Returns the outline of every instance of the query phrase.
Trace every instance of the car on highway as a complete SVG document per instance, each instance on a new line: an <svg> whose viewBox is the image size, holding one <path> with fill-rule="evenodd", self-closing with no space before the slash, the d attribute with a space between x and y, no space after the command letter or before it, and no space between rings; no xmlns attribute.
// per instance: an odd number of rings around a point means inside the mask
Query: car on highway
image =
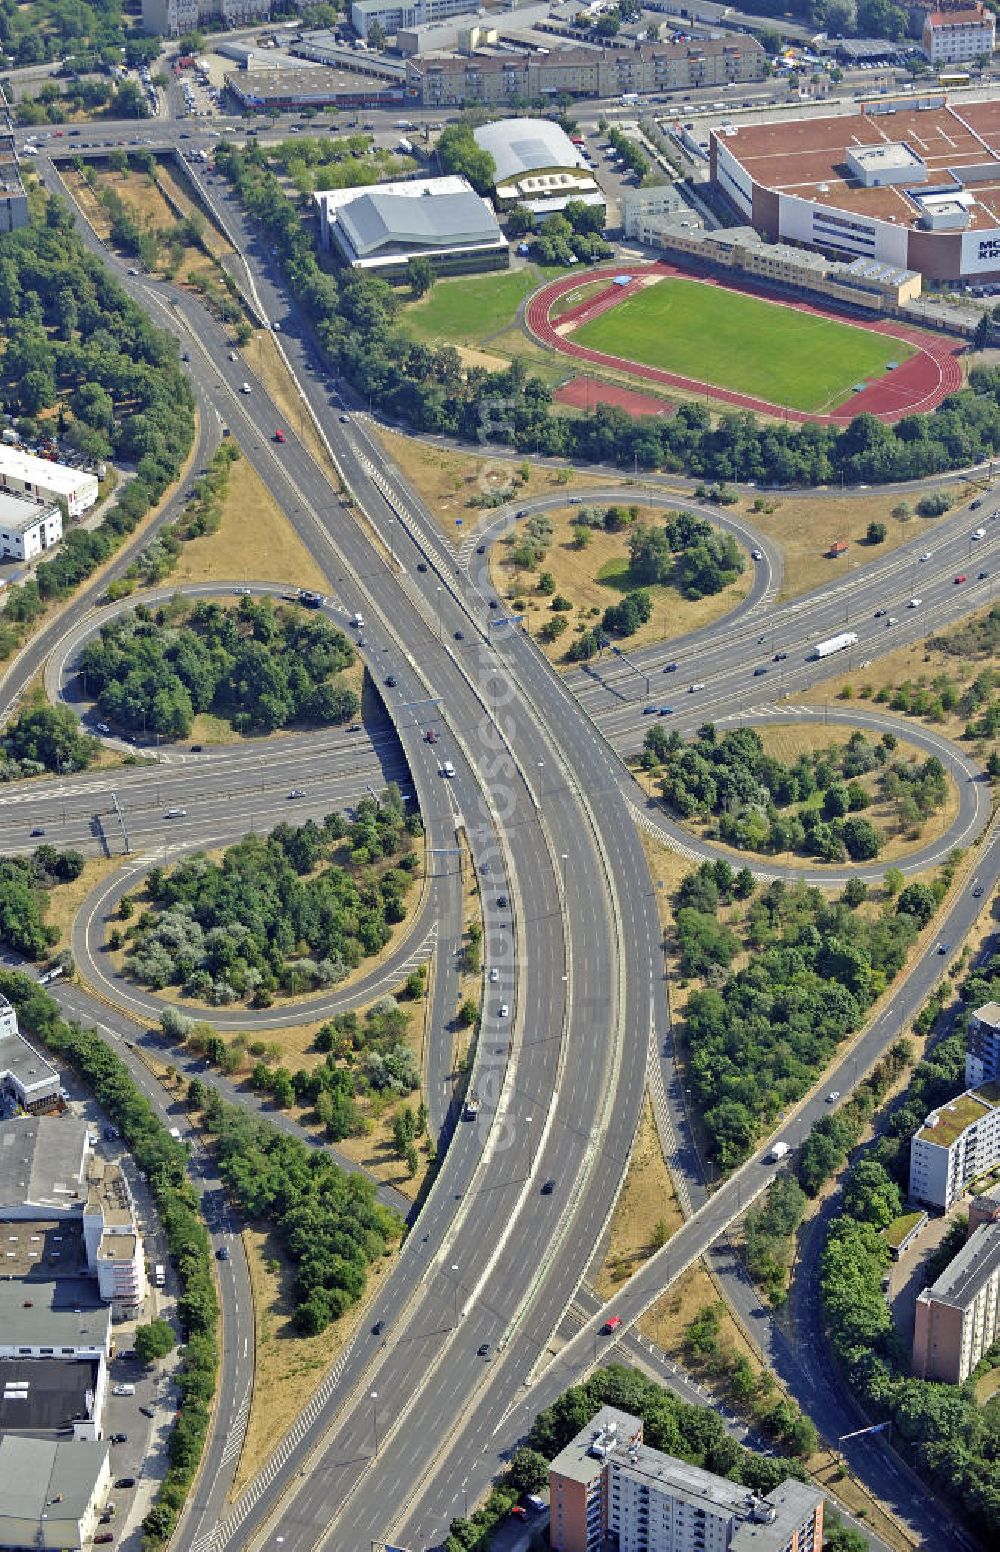
<svg viewBox="0 0 1000 1552"><path fill-rule="evenodd" d="M764 560L763 552L758 549L754 549L752 552L752 559L758 562Z"/></svg>
<svg viewBox="0 0 1000 1552"><path fill-rule="evenodd" d="M826 1102L829 1104L834 1104L840 1097L840 1090L831 1090L826 1097Z"/></svg>
<svg viewBox="0 0 1000 1552"><path fill-rule="evenodd" d="M508 908L509 904L509 900L507 894L502 894L497 897L496 902L497 908L502 909Z"/></svg>
<svg viewBox="0 0 1000 1552"><path fill-rule="evenodd" d="M933 552L928 551L921 554L919 558L921 562L927 562L931 560Z"/></svg>
<svg viewBox="0 0 1000 1552"><path fill-rule="evenodd" d="M481 544L476 547L476 554L481 555L485 554L486 548L485 544Z"/></svg>
<svg viewBox="0 0 1000 1552"><path fill-rule="evenodd" d="M110 726L104 722L98 722L96 725L96 731L101 734L109 734L111 731Z"/></svg>
<svg viewBox="0 0 1000 1552"><path fill-rule="evenodd" d="M417 571L422 574L426 573L428 569L427 563L423 561L417 563Z"/></svg>
<svg viewBox="0 0 1000 1552"><path fill-rule="evenodd" d="M456 630L453 634L453 639L457 641L464 641L464 633L460 630Z"/></svg>
<svg viewBox="0 0 1000 1552"><path fill-rule="evenodd" d="M886 628L888 628L895 625L898 621L897 617L889 615L886 620Z"/></svg>
<svg viewBox="0 0 1000 1552"><path fill-rule="evenodd" d="M251 385L247 382L245 380L241 386L241 392L246 395L249 395L252 391Z"/></svg>
<svg viewBox="0 0 1000 1552"><path fill-rule="evenodd" d="M621 1327L622 1323L621 1317L614 1315L607 1320L602 1328L602 1333L608 1335L613 1333Z"/></svg>
<svg viewBox="0 0 1000 1552"><path fill-rule="evenodd" d="M918 597L914 597L909 600L907 608L912 609L917 609L922 604L922 599Z"/></svg>
<svg viewBox="0 0 1000 1552"><path fill-rule="evenodd" d="M984 892L984 887L980 882L974 885L972 892L974 898L981 898Z"/></svg>
<svg viewBox="0 0 1000 1552"><path fill-rule="evenodd" d="M187 816L187 809L183 807L173 807L164 812L164 819L173 819Z"/></svg>
<svg viewBox="0 0 1000 1552"><path fill-rule="evenodd" d="M371 1329L371 1334L377 1336L382 1334L385 1328L386 1323L384 1319L380 1319L374 1323Z"/></svg>
<svg viewBox="0 0 1000 1552"><path fill-rule="evenodd" d="M503 1020L509 1019L509 1005L505 1002L500 1004L498 1012L498 1017Z"/></svg>
<svg viewBox="0 0 1000 1552"><path fill-rule="evenodd" d="M692 693L703 690L705 687L705 683L701 681L695 681L688 688L688 693Z"/></svg>
<svg viewBox="0 0 1000 1552"><path fill-rule="evenodd" d="M974 530L971 536L972 539L977 541L982 539L985 537L986 531L984 527L979 527Z"/></svg>
<svg viewBox="0 0 1000 1552"><path fill-rule="evenodd" d="M767 674L769 671L767 667L759 664L753 671L753 677L761 677Z"/></svg>
<svg viewBox="0 0 1000 1552"><path fill-rule="evenodd" d="M967 575L963 573L955 575L954 582L955 585L960 585L967 582Z"/></svg>
<svg viewBox="0 0 1000 1552"><path fill-rule="evenodd" d="M391 688L395 688L398 682L396 676L390 673L385 680L386 687Z"/></svg>
<svg viewBox="0 0 1000 1552"><path fill-rule="evenodd" d="M288 794L288 799L293 800L305 798L306 794L305 789L297 788L292 788Z"/></svg>
<svg viewBox="0 0 1000 1552"><path fill-rule="evenodd" d="M30 832L30 838L44 837L45 833L45 829L42 827L33 827Z"/></svg>
<svg viewBox="0 0 1000 1552"><path fill-rule="evenodd" d="M432 727L431 729L427 729L424 735L424 741L431 745L436 744L439 740L439 735Z"/></svg>
<svg viewBox="0 0 1000 1552"><path fill-rule="evenodd" d="M659 708L655 705L646 705L643 709L643 715L658 715Z"/></svg>
<svg viewBox="0 0 1000 1552"><path fill-rule="evenodd" d="M939 956L944 956L948 953L950 945L949 943L942 941L937 944L937 952Z"/></svg>
<svg viewBox="0 0 1000 1552"><path fill-rule="evenodd" d="M668 705L664 705L659 708L659 716L664 717L673 715L673 708Z"/></svg>
<svg viewBox="0 0 1000 1552"><path fill-rule="evenodd" d="M886 616L887 612L885 608L878 608L874 614L874 618L877 619L882 618Z"/></svg>
<svg viewBox="0 0 1000 1552"><path fill-rule="evenodd" d="M989 576L989 572L985 570L981 570L978 574L977 580L986 580Z"/></svg>
<svg viewBox="0 0 1000 1552"><path fill-rule="evenodd" d="M231 350L229 353L229 361L234 362L238 360L238 352L235 350Z"/></svg>
<svg viewBox="0 0 1000 1552"><path fill-rule="evenodd" d="M678 665L676 661L666 664L662 671L665 673L672 673L677 671Z"/></svg>
<svg viewBox="0 0 1000 1552"><path fill-rule="evenodd" d="M231 1260L229 1248L225 1246L220 1246L216 1253L216 1259L221 1262L227 1262Z"/></svg>
<svg viewBox="0 0 1000 1552"><path fill-rule="evenodd" d="M273 434L273 439L275 443L284 444L286 439L284 431L280 428L276 428Z"/></svg>
<svg viewBox="0 0 1000 1552"><path fill-rule="evenodd" d="M139 270L134 267L130 267L128 271L129 276L133 277L137 277L139 274Z"/></svg>
<svg viewBox="0 0 1000 1552"><path fill-rule="evenodd" d="M541 1195L549 1195L553 1194L556 1182L555 1179L551 1177L545 1180L541 1188Z"/></svg>
<svg viewBox="0 0 1000 1552"><path fill-rule="evenodd" d="M489 1343L481 1343L477 1350L477 1355L483 1358L489 1358L491 1350Z"/></svg>
<svg viewBox="0 0 1000 1552"><path fill-rule="evenodd" d="M454 764L449 760L445 760L440 768L440 772L443 777L450 779L455 777L456 771Z"/></svg>

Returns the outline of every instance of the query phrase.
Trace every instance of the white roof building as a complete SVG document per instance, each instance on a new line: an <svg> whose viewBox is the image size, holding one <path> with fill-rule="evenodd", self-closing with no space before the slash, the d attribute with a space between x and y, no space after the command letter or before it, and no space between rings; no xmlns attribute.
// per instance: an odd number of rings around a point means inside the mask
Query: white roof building
<svg viewBox="0 0 1000 1552"><path fill-rule="evenodd" d="M63 532L62 510L53 501L41 501L0 488L0 558L31 560L59 542Z"/></svg>
<svg viewBox="0 0 1000 1552"><path fill-rule="evenodd" d="M586 204L604 206L605 200L583 156L559 125L547 119L511 118L485 124L473 130L476 145L492 154L495 166L495 194L498 205L505 210L516 203L525 206L536 215L559 213L570 201L579 200Z"/></svg>
<svg viewBox="0 0 1000 1552"><path fill-rule="evenodd" d="M0 1439L0 1548L36 1548L41 1552L80 1548L94 1533L101 1508L111 1487L110 1446L102 1442L59 1442L7 1434Z"/></svg>
<svg viewBox="0 0 1000 1552"><path fill-rule="evenodd" d="M20 1035L15 1011L6 998L0 995L0 1091L7 1100L28 1111L50 1108L57 1101L60 1087L59 1072Z"/></svg>
<svg viewBox="0 0 1000 1552"><path fill-rule="evenodd" d="M18 447L0 443L0 488L15 493L29 496L46 503L65 502L68 516L76 517L94 505L98 498L99 487L96 475L31 454Z"/></svg>
<svg viewBox="0 0 1000 1552"><path fill-rule="evenodd" d="M314 197L319 216L322 246L333 246L350 267L367 269L391 278L404 278L409 259L424 255L441 271L466 271L507 267L510 250L488 202L477 195L464 177L450 176L315 193Z"/></svg>

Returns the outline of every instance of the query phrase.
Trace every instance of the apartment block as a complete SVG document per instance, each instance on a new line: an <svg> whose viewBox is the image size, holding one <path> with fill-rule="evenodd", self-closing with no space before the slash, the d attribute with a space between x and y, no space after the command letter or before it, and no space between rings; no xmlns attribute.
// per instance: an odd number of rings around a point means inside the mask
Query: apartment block
<svg viewBox="0 0 1000 1552"><path fill-rule="evenodd" d="M355 0L350 9L351 23L356 33L366 40L372 26L377 23L387 37L402 30L435 23L470 11L470 0Z"/></svg>
<svg viewBox="0 0 1000 1552"><path fill-rule="evenodd" d="M974 1229L964 1246L933 1285L916 1298L912 1359L913 1373L922 1378L956 1384L964 1382L996 1338L1000 1327L1000 1223L987 1223Z"/></svg>
<svg viewBox="0 0 1000 1552"><path fill-rule="evenodd" d="M763 80L766 55L756 39L742 38L642 45L634 49L576 47L524 55L475 52L467 56L428 56L407 61L407 88L424 106L458 106L468 102L498 103L514 96L530 100L551 98L564 93L574 97L607 97L636 93L652 93Z"/></svg>
<svg viewBox="0 0 1000 1552"><path fill-rule="evenodd" d="M822 1542L824 1499L814 1488L789 1480L763 1498L741 1486L642 1444L642 1420L612 1407L604 1407L550 1465L550 1546L558 1552L595 1552L611 1543L621 1552L819 1552Z"/></svg>
<svg viewBox="0 0 1000 1552"><path fill-rule="evenodd" d="M142 0L142 19L144 29L149 33L172 38L197 30L205 22L220 20L229 26L241 26L269 19L271 12L271 0Z"/></svg>
<svg viewBox="0 0 1000 1552"><path fill-rule="evenodd" d="M974 1089L969 1089L929 1114L911 1142L909 1197L916 1203L947 1210L971 1181L1000 1162L1000 1084L986 1083Z"/></svg>
<svg viewBox="0 0 1000 1552"><path fill-rule="evenodd" d="M996 1081L1000 1075L1000 1004L990 1002L970 1013L967 1031L965 1079L968 1086L975 1087L986 1082Z"/></svg>
<svg viewBox="0 0 1000 1552"><path fill-rule="evenodd" d="M922 45L927 58L936 66L968 65L980 58L990 58L995 46L995 16L980 3L959 8L932 11L925 17L922 34Z"/></svg>

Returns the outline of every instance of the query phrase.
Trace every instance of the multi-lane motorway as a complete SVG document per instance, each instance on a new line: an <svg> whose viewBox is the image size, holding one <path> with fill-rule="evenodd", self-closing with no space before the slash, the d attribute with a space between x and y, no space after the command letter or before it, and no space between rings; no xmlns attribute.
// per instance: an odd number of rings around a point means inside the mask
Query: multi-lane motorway
<svg viewBox="0 0 1000 1552"><path fill-rule="evenodd" d="M340 734L301 750L289 739L280 783L262 778L256 755L219 753L113 777L135 826L137 854L164 846L166 807L188 807L178 845L195 844L288 815L287 790L300 782L320 808L356 800L373 773L410 777L434 847L445 849L464 833L482 882L487 963L500 974L488 987L473 1083L483 1103L477 1121L457 1124L435 1183L371 1316L386 1323L377 1340L366 1327L294 1434L243 1497L221 1517L221 1496L202 1497L177 1538L181 1547L243 1547L279 1521L285 1552L359 1547L392 1534L416 1546L436 1542L465 1495L477 1493L531 1411L585 1372L601 1349L594 1315L551 1361L548 1345L585 1272L620 1188L651 1063L666 1053L666 1153L689 1221L623 1291L614 1308L631 1325L682 1268L704 1252L771 1177L761 1153L706 1199L670 1068L661 938L654 892L628 802L641 802L621 759L642 737L647 678L668 683L678 727L743 715L778 695L820 681L830 667L808 661L808 646L848 622L868 656L984 601L978 569L994 570L998 524L974 542L966 514L939 528L924 563L906 549L813 598L779 606L769 549L737 625L721 623L692 646L656 650L566 681L556 676L524 632L491 625L488 576L461 566L400 470L386 470L363 424L344 424L316 368L307 323L291 310L265 254L243 254L260 313L282 323L282 339L308 405L360 507L352 514L336 500L333 466L319 467L290 428L280 450L269 439L281 418L259 382L249 396L238 392L249 367L229 361L229 340L193 297L118 271L154 318L184 341L202 414L202 459L225 422L327 575L335 608L366 615L365 656L378 683L390 661L399 686L385 702L394 729L354 743ZM81 841L106 800L108 777L92 775L7 790L0 811L0 841L24 847L34 826ZM826 1079L845 1093L917 1009L943 968L931 945L889 1005ZM416 705L434 699L457 776L444 782ZM4 703L35 674L57 638L51 631L23 655L0 695ZM988 816L983 784L972 766L962 775L967 842ZM959 942L980 906L964 886L940 931ZM819 1094L806 1101L779 1134L795 1146L825 1107ZM979 878L992 887L1000 865L996 839L976 859ZM224 1442L215 1431L204 1480L224 1483ZM770 678L752 676L780 650L789 652ZM918 1516L934 1506L894 1495L901 1509ZM223 216L240 237L248 235L228 200ZM883 606L900 621L888 631L873 613Z"/></svg>

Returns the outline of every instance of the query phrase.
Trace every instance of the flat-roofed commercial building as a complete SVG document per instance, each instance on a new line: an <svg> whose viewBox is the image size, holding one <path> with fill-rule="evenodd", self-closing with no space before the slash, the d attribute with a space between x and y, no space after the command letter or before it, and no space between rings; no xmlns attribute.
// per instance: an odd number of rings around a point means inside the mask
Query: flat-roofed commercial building
<svg viewBox="0 0 1000 1552"><path fill-rule="evenodd" d="M989 1083L964 1092L930 1113L911 1141L909 1195L914 1202L947 1210L972 1180L1000 1162L1000 1085Z"/></svg>
<svg viewBox="0 0 1000 1552"><path fill-rule="evenodd" d="M989 61L995 46L995 15L980 3L960 7L931 11L925 16L922 32L923 50L933 65L941 67L972 64L981 58Z"/></svg>
<svg viewBox="0 0 1000 1552"><path fill-rule="evenodd" d="M439 273L464 273L507 268L510 251L490 204L478 195L464 177L445 177L319 192L314 196L323 248L333 248L351 268L365 269L390 279L405 279L410 259L425 256Z"/></svg>
<svg viewBox="0 0 1000 1552"><path fill-rule="evenodd" d="M75 1552L91 1539L97 1527L100 1513L111 1487L110 1446L102 1442L56 1442L7 1434L0 1441L0 1549L34 1549L44 1552Z"/></svg>
<svg viewBox="0 0 1000 1552"><path fill-rule="evenodd" d="M27 1281L0 1281L0 1358L32 1358L54 1356L96 1360L109 1357L111 1350L111 1311L106 1303L89 1307L65 1305L59 1302L59 1283Z"/></svg>
<svg viewBox="0 0 1000 1552"><path fill-rule="evenodd" d="M84 1181L89 1145L89 1127L87 1122L69 1117L21 1116L0 1124L0 1220L12 1221L41 1218L54 1219L80 1215L85 1193Z"/></svg>
<svg viewBox="0 0 1000 1552"><path fill-rule="evenodd" d="M856 114L735 125L722 122L709 131L711 177L716 188L744 220L765 236L814 248L839 257L870 259L920 273L925 281L1000 279L1000 98L951 106L939 86L902 98L875 99Z"/></svg>
<svg viewBox="0 0 1000 1552"><path fill-rule="evenodd" d="M816 1489L789 1479L764 1498L753 1494L746 1488L642 1444L642 1420L612 1407L604 1407L553 1461L550 1468L550 1545L558 1552L595 1552L612 1543L622 1552L818 1552L822 1545L823 1497Z"/></svg>
<svg viewBox="0 0 1000 1552"><path fill-rule="evenodd" d="M0 993L0 1093L8 1104L29 1112L37 1112L53 1108L58 1104L60 1083L58 1071L19 1033L15 1009ZM2 1153L0 1155L0 1179L3 1171Z"/></svg>
<svg viewBox="0 0 1000 1552"><path fill-rule="evenodd" d="M107 1368L102 1356L96 1359L46 1355L35 1358L0 1358L0 1435L11 1433L40 1436L71 1430L75 1441L100 1439L108 1387Z"/></svg>
<svg viewBox="0 0 1000 1552"><path fill-rule="evenodd" d="M922 1291L916 1299L912 1358L913 1373L921 1378L955 1384L964 1382L996 1338L1000 1327L1000 1224L990 1223L975 1228L964 1246L932 1286Z"/></svg>
<svg viewBox="0 0 1000 1552"><path fill-rule="evenodd" d="M0 443L0 488L18 494L30 496L35 500L50 505L62 503L69 518L75 518L95 505L99 494L99 482L95 474L31 454L18 447Z"/></svg>
<svg viewBox="0 0 1000 1552"><path fill-rule="evenodd" d="M48 502L41 502L24 495L16 495L0 487L0 558L12 558L24 561L32 560L58 543L62 539L63 527L62 512L58 505Z"/></svg>

